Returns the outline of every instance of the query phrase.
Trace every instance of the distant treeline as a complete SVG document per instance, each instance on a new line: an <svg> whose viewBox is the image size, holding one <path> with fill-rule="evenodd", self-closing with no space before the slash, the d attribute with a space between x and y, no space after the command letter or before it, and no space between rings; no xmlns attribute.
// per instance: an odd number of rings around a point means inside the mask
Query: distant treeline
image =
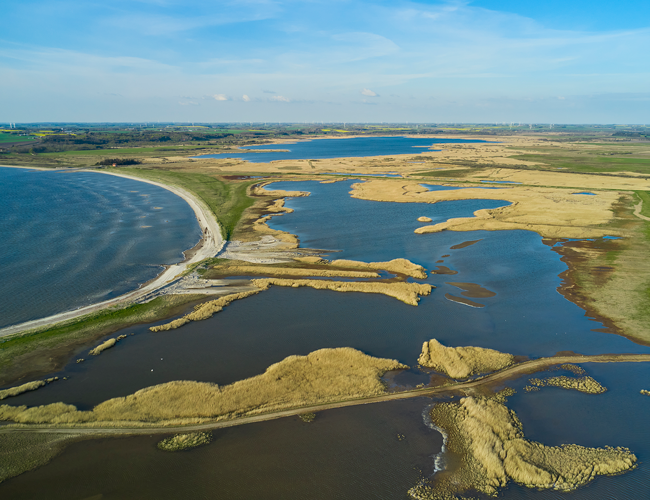
<svg viewBox="0 0 650 500"><path fill-rule="evenodd" d="M109 165L123 166L124 165L137 165L143 163L139 160L135 159L114 158L112 159L105 159L97 163L96 165L108 166Z"/></svg>

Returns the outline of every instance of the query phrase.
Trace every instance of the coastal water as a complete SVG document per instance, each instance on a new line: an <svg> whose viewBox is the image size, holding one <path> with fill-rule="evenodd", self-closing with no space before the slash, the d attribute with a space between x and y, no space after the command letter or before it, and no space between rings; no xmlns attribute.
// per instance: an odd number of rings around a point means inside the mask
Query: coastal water
<svg viewBox="0 0 650 500"><path fill-rule="evenodd" d="M444 344L481 346L530 357L547 356L566 349L586 354L650 351L624 338L599 331L603 325L586 317L584 311L556 292L566 266L538 234L526 231L481 231L414 235L418 216L428 216L436 223L451 217L469 217L475 210L506 205L504 201L470 200L429 204L372 202L348 197L353 180L329 184L313 182L276 182L268 188L310 191L310 197L290 199L285 204L295 212L271 219L270 226L297 234L302 246L329 250L329 257L376 261L405 257L430 269L456 274L433 274L425 281L438 287L415 308L386 296L278 287L232 304L211 319L189 324L176 331L150 333L147 324L114 333L133 333L109 351L77 365L73 359L61 374L70 378L11 399L10 404L34 405L62 401L87 409L101 401L169 380L189 379L225 384L263 372L270 365L292 354L306 354L318 348L350 346L374 356L390 357L414 366L423 342L435 337ZM134 478L162 498L173 498L181 486L207 498L406 498L406 490L433 470L433 455L440 450L439 434L423 428L422 412L429 403L428 399L322 412L314 423L331 422L330 431L292 418L217 432L212 445L182 454L166 454L155 449L156 438L136 438L78 443L49 465L0 485L0 494L39 496L39 484L60 484L63 499L79 483L78 497L103 494L105 498L138 496L131 486ZM517 413L529 438L546 444L575 443L587 446L627 445L645 462L650 454L650 442L635 438L642 428L650 398L637 393L650 373L644 365L585 365L587 371L611 390L597 397L548 387L531 394L521 390L527 379L514 382L518 391L509 404ZM511 485L503 492L504 498L645 498L650 479L643 462L637 470L621 476L600 478L576 493L541 492ZM447 299L446 294L461 295L454 282L476 283L496 293L493 297L471 299L485 306L476 309ZM420 443L402 454L397 432ZM112 480L88 481L104 475ZM409 425L409 433L398 430Z"/></svg>
<svg viewBox="0 0 650 500"><path fill-rule="evenodd" d="M179 262L183 259L183 251L194 246L202 235L192 209L183 199L162 188L133 180L98 173L38 171L14 168L0 168L0 274L0 328L6 326L66 311L118 296L153 278L162 271L162 266Z"/></svg>
<svg viewBox="0 0 650 500"><path fill-rule="evenodd" d="M281 151L256 153L225 153L221 154L201 155L194 158L235 158L244 159L256 163L267 163L275 160L322 159L342 157L353 157L416 154L429 151L440 151L435 149L438 145L458 143L484 143L489 141L458 139L406 137L392 137L360 137L336 139L317 139L291 143L284 143L256 146L248 146L244 149L256 151L275 150L289 150Z"/></svg>

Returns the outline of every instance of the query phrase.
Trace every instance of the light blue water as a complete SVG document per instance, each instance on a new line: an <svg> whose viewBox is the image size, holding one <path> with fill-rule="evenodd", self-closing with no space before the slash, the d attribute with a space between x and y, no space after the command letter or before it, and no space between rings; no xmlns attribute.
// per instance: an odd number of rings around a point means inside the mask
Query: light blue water
<svg viewBox="0 0 650 500"><path fill-rule="evenodd" d="M133 180L91 172L61 172L33 171L15 168L0 168L0 289L0 327L43 317L115 297L136 288L160 273L163 265L179 262L183 259L183 251L194 246L200 240L201 232L193 212L184 200L162 188Z"/></svg>
<svg viewBox="0 0 650 500"><path fill-rule="evenodd" d="M484 143L488 141L459 139L402 137L360 137L362 138L336 139L317 139L294 143L284 143L256 146L247 146L246 149L262 151L272 149L286 149L290 151L261 153L229 153L198 156L194 158L240 158L256 163L266 163L276 160L299 159L319 159L343 157L353 157L410 154L417 154L431 151L431 147L438 144L461 143Z"/></svg>
<svg viewBox="0 0 650 500"><path fill-rule="evenodd" d="M587 192L576 192L571 194L578 195L590 195L595 196L595 193Z"/></svg>
<svg viewBox="0 0 650 500"><path fill-rule="evenodd" d="M489 183L508 184L521 184L521 182L509 181L499 181L485 180L481 180L481 182L485 183Z"/></svg>

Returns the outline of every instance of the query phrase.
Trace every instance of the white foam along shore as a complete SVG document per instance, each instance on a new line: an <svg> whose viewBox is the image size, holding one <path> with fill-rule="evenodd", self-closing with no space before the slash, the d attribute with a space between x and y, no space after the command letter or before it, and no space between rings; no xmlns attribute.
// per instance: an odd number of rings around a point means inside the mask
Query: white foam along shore
<svg viewBox="0 0 650 500"><path fill-rule="evenodd" d="M60 313L55 315L10 326L0 329L0 337L17 333L76 318L108 307L127 302L132 302L167 285L172 282L190 266L207 258L213 257L225 246L218 222L208 207L189 192L179 187L165 184L150 180L124 174L94 170L82 170L98 173L117 176L158 186L171 192L185 200L193 210L203 233L201 246L191 258L180 263L168 266L164 271L153 280L141 287L118 297L77 309Z"/></svg>

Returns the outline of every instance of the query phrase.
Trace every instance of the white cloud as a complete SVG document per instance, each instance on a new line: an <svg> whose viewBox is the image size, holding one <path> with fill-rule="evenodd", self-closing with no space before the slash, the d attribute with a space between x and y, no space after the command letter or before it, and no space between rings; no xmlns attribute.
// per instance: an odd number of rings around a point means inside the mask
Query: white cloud
<svg viewBox="0 0 650 500"><path fill-rule="evenodd" d="M378 94L371 90L366 88L364 88L361 92L362 95L372 97L377 97L378 95Z"/></svg>
<svg viewBox="0 0 650 500"><path fill-rule="evenodd" d="M230 98L224 94L216 94L213 96L215 100L220 101L226 101L230 100Z"/></svg>
<svg viewBox="0 0 650 500"><path fill-rule="evenodd" d="M249 96L245 94L242 96L242 100L246 102L249 102L251 100Z"/></svg>
<svg viewBox="0 0 650 500"><path fill-rule="evenodd" d="M290 102L290 99L280 95L275 95L277 96L272 96L270 99L274 101L283 102Z"/></svg>

